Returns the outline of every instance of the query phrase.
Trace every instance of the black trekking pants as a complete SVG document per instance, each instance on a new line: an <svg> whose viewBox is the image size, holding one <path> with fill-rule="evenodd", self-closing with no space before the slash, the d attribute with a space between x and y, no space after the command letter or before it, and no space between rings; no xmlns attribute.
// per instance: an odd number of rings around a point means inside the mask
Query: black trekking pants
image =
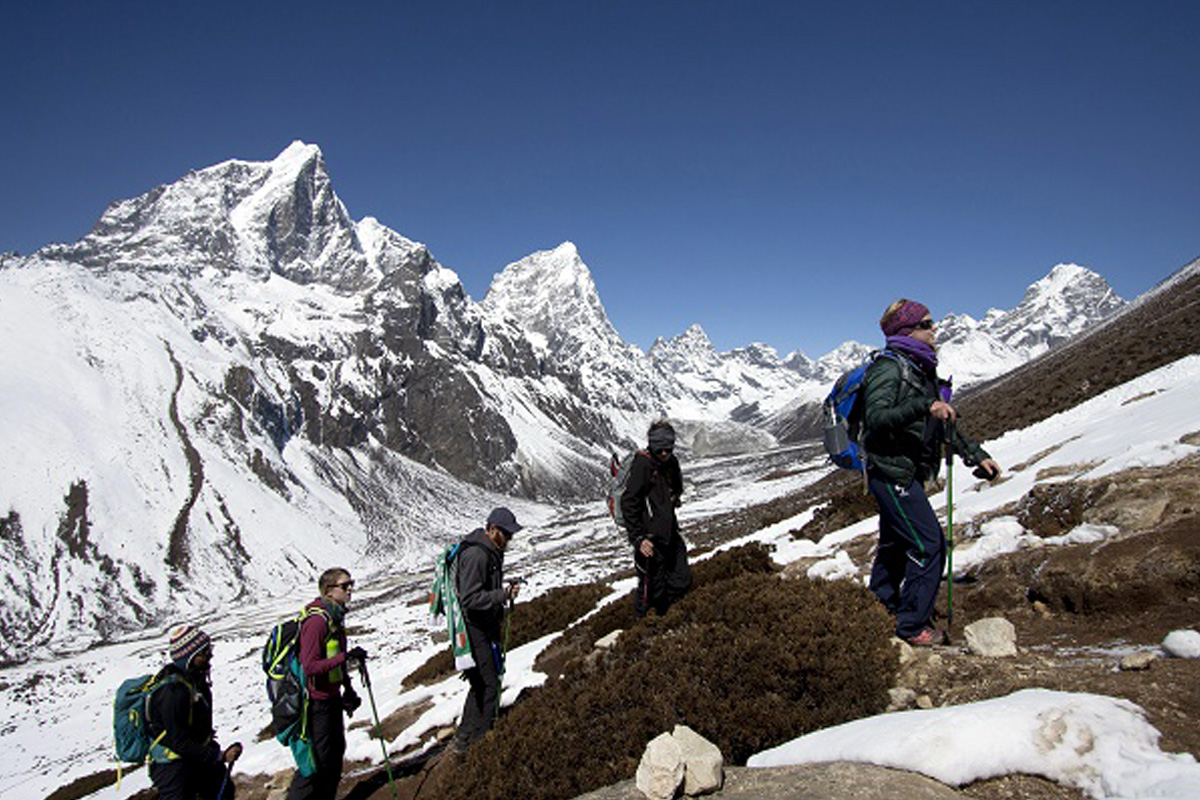
<svg viewBox="0 0 1200 800"><path fill-rule="evenodd" d="M342 700L338 697L327 700L310 700L309 711L309 740L317 770L306 778L297 770L294 774L287 796L287 800L335 800L343 769L343 759L346 747Z"/></svg>
<svg viewBox="0 0 1200 800"><path fill-rule="evenodd" d="M930 626L945 562L946 545L942 528L920 482L914 480L907 486L899 486L869 474L869 488L878 505L880 517L879 543L868 587L896 618L896 635L903 639L914 637L924 628Z"/></svg>
<svg viewBox="0 0 1200 800"><path fill-rule="evenodd" d="M475 646L477 639L486 639L482 635L471 633L472 655L476 666L463 672L471 689L466 698L455 739L457 747L464 749L482 738L494 725L497 716L501 685L501 679L498 662L498 651L491 642L484 640L482 646Z"/></svg>
<svg viewBox="0 0 1200 800"><path fill-rule="evenodd" d="M691 586L691 573L687 558L687 547L681 536L675 535L666 546L653 541L655 550L653 557L645 558L635 548L635 564L638 575L638 584L635 590L634 603L636 616L642 618L653 608L659 616L664 615L670 606L683 597Z"/></svg>
<svg viewBox="0 0 1200 800"><path fill-rule="evenodd" d="M219 757L220 751L214 747L216 757L200 762L191 761L182 759L165 763L150 763L149 772L152 783L158 791L159 800L234 800L235 790L232 779L225 783L226 769ZM223 781L226 785L221 793Z"/></svg>

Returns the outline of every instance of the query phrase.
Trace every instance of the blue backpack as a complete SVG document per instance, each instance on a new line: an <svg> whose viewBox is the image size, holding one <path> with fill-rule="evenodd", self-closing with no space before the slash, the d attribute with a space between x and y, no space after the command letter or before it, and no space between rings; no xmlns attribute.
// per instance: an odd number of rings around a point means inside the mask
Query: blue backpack
<svg viewBox="0 0 1200 800"><path fill-rule="evenodd" d="M824 403L824 419L823 438L826 451L831 461L837 466L865 473L867 462L867 455L862 443L862 429L865 401L863 388L867 371L878 357L889 357L899 362L903 370L909 369L907 361L888 350L872 352L865 361L842 375L835 383Z"/></svg>

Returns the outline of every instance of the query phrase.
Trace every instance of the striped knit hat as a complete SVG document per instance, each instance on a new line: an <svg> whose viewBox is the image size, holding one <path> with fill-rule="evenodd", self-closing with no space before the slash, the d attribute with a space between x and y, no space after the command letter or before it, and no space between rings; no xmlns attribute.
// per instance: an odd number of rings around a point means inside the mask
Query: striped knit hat
<svg viewBox="0 0 1200 800"><path fill-rule="evenodd" d="M181 625L172 630L170 637L170 647L169 652L171 661L182 670L187 670L194 655L211 647L211 641L209 635L197 627L186 625Z"/></svg>

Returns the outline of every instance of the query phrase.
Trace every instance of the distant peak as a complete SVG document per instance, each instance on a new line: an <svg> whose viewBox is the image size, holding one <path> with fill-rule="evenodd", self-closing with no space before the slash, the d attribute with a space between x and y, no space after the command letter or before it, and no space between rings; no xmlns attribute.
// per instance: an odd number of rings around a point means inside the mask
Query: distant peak
<svg viewBox="0 0 1200 800"><path fill-rule="evenodd" d="M299 140L294 140L291 144L280 153L273 161L277 163L282 162L291 162L295 161L306 162L314 158L322 157L322 152L319 146L314 144L307 144Z"/></svg>

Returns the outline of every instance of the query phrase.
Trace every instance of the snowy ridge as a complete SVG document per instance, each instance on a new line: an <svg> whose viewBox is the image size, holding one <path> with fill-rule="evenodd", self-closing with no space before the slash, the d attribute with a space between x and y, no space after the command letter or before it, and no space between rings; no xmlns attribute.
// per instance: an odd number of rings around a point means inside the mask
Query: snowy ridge
<svg viewBox="0 0 1200 800"><path fill-rule="evenodd" d="M0 571L16 585L54 586L0 612L0 661L41 647L76 648L171 618L201 614L230 599L229 585L246 594L275 594L310 579L318 564L347 559L359 572L417 563L467 526L499 495L563 502L601 496L608 453L640 443L649 420L666 413L679 422L682 448L699 456L759 451L804 432L801 422L836 377L870 350L850 342L815 361L757 344L718 354L699 325L644 352L623 341L606 316L588 266L570 241L506 266L480 304L427 249L369 217L353 222L333 188L319 148L296 141L270 162L227 161L108 208L87 237L0 262L0 420L16 450L0 467ZM1020 308L963 325L944 353L997 371L1031 356L1117 303L1094 274L1064 267L1030 289ZM991 361L972 354L973 341L997 348Z"/></svg>

